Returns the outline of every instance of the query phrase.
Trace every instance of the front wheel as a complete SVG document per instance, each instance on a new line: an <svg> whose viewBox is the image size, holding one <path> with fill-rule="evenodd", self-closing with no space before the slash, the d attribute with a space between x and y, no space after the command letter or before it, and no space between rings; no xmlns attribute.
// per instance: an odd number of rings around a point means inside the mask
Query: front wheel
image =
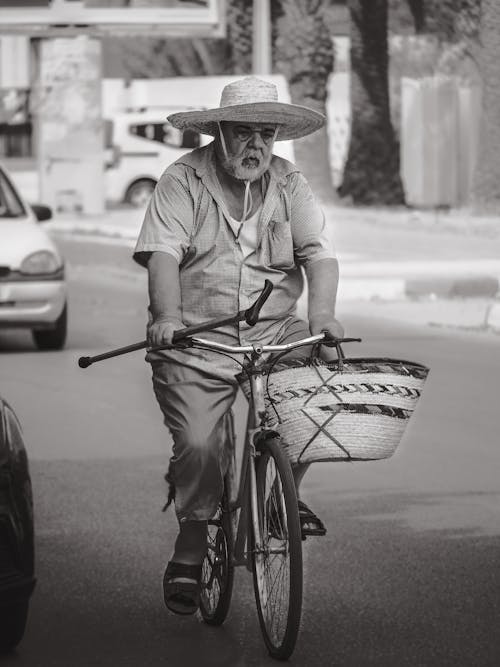
<svg viewBox="0 0 500 667"><path fill-rule="evenodd" d="M293 652L298 634L301 616L303 583L302 544L296 491L290 464L279 438L271 438L266 441L258 461L256 473L258 518L259 531L257 535L252 534L252 556L254 587L260 625L268 651L273 658L287 660Z"/></svg>

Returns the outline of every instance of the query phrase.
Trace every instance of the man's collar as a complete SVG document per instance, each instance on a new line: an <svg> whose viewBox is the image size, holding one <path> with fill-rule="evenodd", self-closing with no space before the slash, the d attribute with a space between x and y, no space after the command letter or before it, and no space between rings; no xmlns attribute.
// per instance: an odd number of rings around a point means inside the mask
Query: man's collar
<svg viewBox="0 0 500 667"><path fill-rule="evenodd" d="M196 149L180 157L175 163L185 165L195 169L197 176L202 179L207 173L215 175L215 167L214 142L202 147ZM267 172L271 178L284 185L288 175L299 171L297 167L292 163L275 155L273 155L269 168Z"/></svg>

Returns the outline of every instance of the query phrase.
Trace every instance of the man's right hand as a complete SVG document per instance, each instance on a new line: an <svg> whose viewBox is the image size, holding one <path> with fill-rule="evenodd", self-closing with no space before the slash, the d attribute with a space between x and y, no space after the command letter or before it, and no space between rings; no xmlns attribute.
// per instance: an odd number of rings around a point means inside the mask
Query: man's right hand
<svg viewBox="0 0 500 667"><path fill-rule="evenodd" d="M184 328L184 324L179 320L163 319L159 318L147 326L147 342L149 347L158 347L164 345L171 345L174 332Z"/></svg>

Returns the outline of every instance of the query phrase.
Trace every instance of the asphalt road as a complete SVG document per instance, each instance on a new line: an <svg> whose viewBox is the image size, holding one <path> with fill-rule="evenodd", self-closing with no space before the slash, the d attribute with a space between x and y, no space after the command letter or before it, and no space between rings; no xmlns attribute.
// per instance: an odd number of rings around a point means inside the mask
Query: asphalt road
<svg viewBox="0 0 500 667"><path fill-rule="evenodd" d="M1 661L14 667L204 666L243 667L271 664L260 637L249 573L238 570L231 615L222 629L212 629L195 619L172 616L162 607L161 578L175 532L173 513L161 514L165 493L163 478L170 446L152 395L149 372L140 352L98 364L82 372L76 365L77 358L144 338L145 279L142 271L134 269L123 249L66 242L60 242L70 263L70 333L67 350L59 353L36 353L28 333L6 332L0 335L0 391L13 405L23 424L31 463L35 501L38 584L32 602L27 633L17 653ZM498 337L407 326L364 318L344 304L339 310L349 335L361 335L365 341L351 353L398 357L424 362L432 368L423 396L397 454L386 462L314 465L303 485L303 496L327 523L328 536L305 542L305 598L301 634L291 663L312 666L495 666L500 664L500 541L498 413L500 358ZM241 426L243 414L241 401L237 417Z"/></svg>

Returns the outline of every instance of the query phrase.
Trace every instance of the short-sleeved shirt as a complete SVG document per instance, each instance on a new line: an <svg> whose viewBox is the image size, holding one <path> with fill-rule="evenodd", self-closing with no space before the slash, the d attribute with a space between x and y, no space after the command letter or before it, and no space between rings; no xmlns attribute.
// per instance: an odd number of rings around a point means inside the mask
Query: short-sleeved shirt
<svg viewBox="0 0 500 667"><path fill-rule="evenodd" d="M168 253L178 260L183 322L187 327L210 319L229 316L250 306L263 288L265 279L270 279L274 286L272 294L262 309L259 322L252 328L243 322L203 334L204 338L235 345L254 343L272 344L296 316L296 306L304 285L302 268L320 259L335 258L335 251L326 233L324 216L314 197L306 180L294 164L274 155L268 170L263 177L264 197L254 236L255 250L249 253L247 248L242 248L239 237L240 223L230 217L215 170L214 142L183 156L165 170L156 187L147 210L134 253L134 260L145 267L151 253L157 251ZM169 352L154 353L168 358L174 356L188 363L193 359L198 367L201 359L211 364L215 356L205 351L190 350L182 352ZM215 364L220 368L224 359L220 355ZM225 369L238 367L228 361Z"/></svg>

